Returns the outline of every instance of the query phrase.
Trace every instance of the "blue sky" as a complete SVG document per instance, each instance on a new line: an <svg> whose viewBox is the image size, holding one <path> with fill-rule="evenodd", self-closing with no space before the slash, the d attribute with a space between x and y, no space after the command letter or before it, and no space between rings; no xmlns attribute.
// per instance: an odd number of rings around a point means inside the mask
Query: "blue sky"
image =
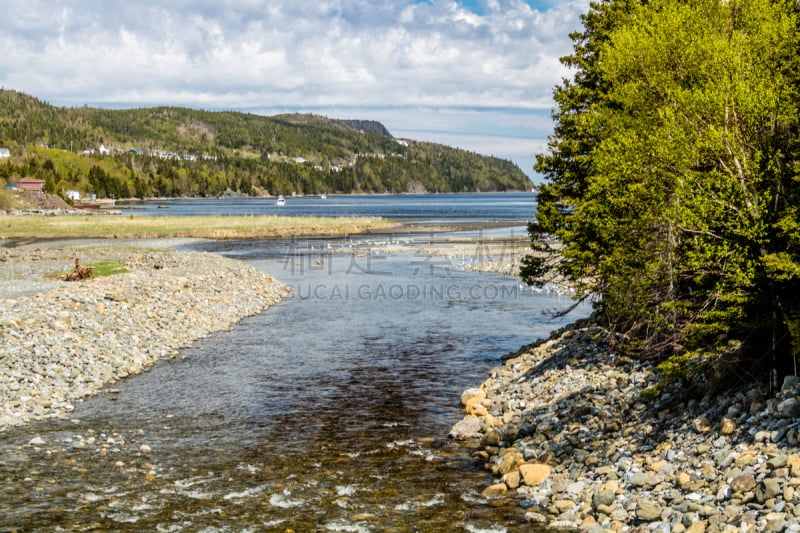
<svg viewBox="0 0 800 533"><path fill-rule="evenodd" d="M54 105L118 107L176 105L213 110L239 110L270 115L283 112L312 112L335 118L379 119L395 136L442 143L513 160L531 176L534 154L545 149L546 137L551 131L552 88L568 73L557 60L572 48L567 34L580 27L579 15L588 9L589 0L557 1L511 0L142 0L135 2L90 0L6 0L0 26L0 85L33 95Z"/></svg>

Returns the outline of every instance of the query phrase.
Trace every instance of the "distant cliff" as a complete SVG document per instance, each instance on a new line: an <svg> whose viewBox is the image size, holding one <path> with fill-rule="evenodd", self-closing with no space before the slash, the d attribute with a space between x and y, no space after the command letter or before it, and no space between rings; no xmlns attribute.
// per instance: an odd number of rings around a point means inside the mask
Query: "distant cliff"
<svg viewBox="0 0 800 533"><path fill-rule="evenodd" d="M368 120L337 120L341 123L356 130L379 135L386 137L393 137L387 128L380 122Z"/></svg>

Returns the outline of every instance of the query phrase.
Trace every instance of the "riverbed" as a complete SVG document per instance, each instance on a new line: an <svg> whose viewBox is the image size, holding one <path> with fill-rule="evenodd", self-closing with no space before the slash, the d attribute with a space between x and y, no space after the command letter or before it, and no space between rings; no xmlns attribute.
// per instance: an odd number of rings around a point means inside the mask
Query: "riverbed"
<svg viewBox="0 0 800 533"><path fill-rule="evenodd" d="M292 299L180 352L177 358L160 362L147 372L126 379L76 407L69 420L37 422L0 436L0 478L4 497L0 506L0 530L237 531L526 531L516 498L487 501L479 493L490 476L471 456L472 450L447 439L448 428L461 417L460 392L480 381L502 356L587 312L556 319L546 311L564 308L570 301L561 295L533 293L512 277L461 271L451 259L417 251L390 253L356 243L352 253L328 253L328 242L316 241L209 243L204 248L256 265L293 289Z"/></svg>

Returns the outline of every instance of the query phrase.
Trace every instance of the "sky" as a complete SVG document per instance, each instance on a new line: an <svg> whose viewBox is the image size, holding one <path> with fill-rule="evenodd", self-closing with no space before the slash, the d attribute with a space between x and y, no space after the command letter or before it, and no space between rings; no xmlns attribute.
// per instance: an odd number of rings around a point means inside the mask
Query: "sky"
<svg viewBox="0 0 800 533"><path fill-rule="evenodd" d="M5 0L0 27L0 86L32 95L53 105L122 108L173 105L209 110L232 110L268 115L290 112L314 113L332 118L376 120L382 122L394 136L441 143L512 160L537 183L542 180L532 171L535 153L543 152L552 129L553 87L570 74L558 59L571 51L569 33L580 28L580 14L588 9L589 0L142 0Z"/></svg>

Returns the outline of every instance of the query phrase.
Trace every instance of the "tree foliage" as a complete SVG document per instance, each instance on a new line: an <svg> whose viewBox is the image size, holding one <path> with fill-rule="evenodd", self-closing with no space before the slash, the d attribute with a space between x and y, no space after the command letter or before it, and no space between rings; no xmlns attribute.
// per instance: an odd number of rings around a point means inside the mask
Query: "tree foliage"
<svg viewBox="0 0 800 533"><path fill-rule="evenodd" d="M89 108L56 108L22 93L0 89L0 145L11 147L15 159L0 165L0 177L42 177L49 172L47 184L55 193L75 189L102 197L215 196L231 191L246 194L411 192L416 191L445 192L524 190L531 185L526 175L510 161L432 143L395 140L379 122L336 120L316 115L289 114L270 117L238 112L214 112L172 107L116 110ZM99 145L111 149L111 154L98 154ZM42 161L52 161L46 172Z"/></svg>
<svg viewBox="0 0 800 533"><path fill-rule="evenodd" d="M668 377L774 374L793 372L800 347L800 221L798 217L798 130L798 4L787 0L700 0L689 2L658 0L645 2L616 1L593 3L568 64L576 66L575 77L557 88L556 130L550 141L550 154L539 156L537 165L549 180L539 197L539 214L530 229L538 255L525 266L526 279L534 284L542 273L553 268L580 283L580 295L596 294L597 315L614 329L627 333L641 354L665 359L661 367Z"/></svg>

